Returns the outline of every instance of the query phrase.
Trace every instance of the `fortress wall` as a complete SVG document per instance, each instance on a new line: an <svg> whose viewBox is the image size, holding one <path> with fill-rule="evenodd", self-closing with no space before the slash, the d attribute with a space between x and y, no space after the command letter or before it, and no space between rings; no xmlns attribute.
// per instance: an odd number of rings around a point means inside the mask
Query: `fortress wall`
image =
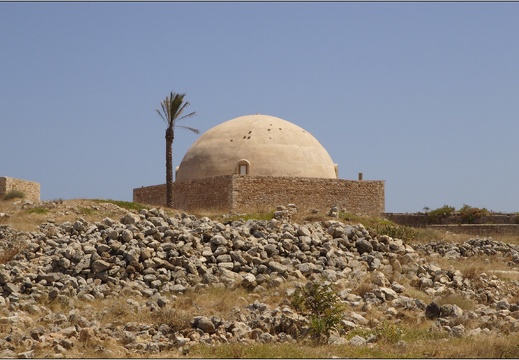
<svg viewBox="0 0 519 360"><path fill-rule="evenodd" d="M24 200L35 202L40 202L40 184L36 182L7 177L0 177L0 199L3 199L4 195L14 190L23 192L25 195Z"/></svg>
<svg viewBox="0 0 519 360"><path fill-rule="evenodd" d="M181 210L187 210L191 211L198 210L219 210L228 211L232 208L231 201L231 188L232 180L230 175L226 176L212 177L201 179L182 182L175 182L173 185L173 208ZM138 188L133 190L133 201L146 204L166 206L166 184L157 185Z"/></svg>
<svg viewBox="0 0 519 360"><path fill-rule="evenodd" d="M166 206L166 184L159 184L161 185L156 185L137 188L133 189L133 201L138 203L154 205L161 206Z"/></svg>
<svg viewBox="0 0 519 360"><path fill-rule="evenodd" d="M381 180L341 180L346 188L346 210L351 213L375 216L381 216L385 211L385 181Z"/></svg>
<svg viewBox="0 0 519 360"><path fill-rule="evenodd" d="M309 211L315 209L324 212L335 206L355 214L378 216L384 213L385 207L384 181L362 181L330 179L259 176L243 175L228 175L174 183L173 190L173 207L180 210L191 211L202 210L248 212L252 212L275 209L277 205L295 204L300 211ZM166 186L164 184L133 189L133 201L142 203L165 206L166 202Z"/></svg>
<svg viewBox="0 0 519 360"><path fill-rule="evenodd" d="M193 211L202 210L228 211L232 208L231 197L232 176L219 176L174 183L173 190L173 207L177 209Z"/></svg>
<svg viewBox="0 0 519 360"><path fill-rule="evenodd" d="M248 176L233 175L233 211L251 211L255 209L271 209L278 205L295 204L299 210L306 211L314 209L326 211L335 205L352 213L379 216L384 212L385 206L384 181L361 181L330 179L257 176Z"/></svg>

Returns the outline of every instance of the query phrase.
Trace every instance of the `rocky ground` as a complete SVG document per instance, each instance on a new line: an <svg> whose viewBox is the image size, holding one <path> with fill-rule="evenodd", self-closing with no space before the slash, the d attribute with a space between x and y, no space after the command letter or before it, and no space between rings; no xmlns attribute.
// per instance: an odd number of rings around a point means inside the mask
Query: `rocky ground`
<svg viewBox="0 0 519 360"><path fill-rule="evenodd" d="M5 260L0 266L0 358L65 357L81 348L97 346L101 357L150 356L174 350L186 356L190 347L200 343L212 345L236 342L284 343L300 341L308 326L286 300L273 305L262 301L261 295L274 290L287 300L298 285L310 281L327 283L334 287L347 310L340 329L329 337L328 344L376 345L377 336L347 336L354 330L374 328L384 321L396 323L409 318L430 322L435 329L452 337L468 337L484 333L507 334L519 332L519 282L515 276L519 261L519 247L490 239L474 239L452 244L442 242L410 245L401 240L370 232L362 225L348 225L331 218L327 221L298 224L290 220L290 214L297 210L292 206L279 208L273 220L240 220L221 222L186 214L169 215L161 209L142 210L137 214L128 211L120 218L89 222L81 218L60 223L50 221L41 224L38 231L24 232L0 224L0 252ZM184 294L201 293L215 287L228 289L239 288L256 296L254 300L223 315L212 314L210 308L187 313L176 305ZM440 266L430 259L450 259L454 262L482 256L500 256L509 262L510 276L457 270L450 266ZM99 309L93 304L110 298L121 300L126 306L119 320L109 314L111 308ZM152 313L167 317L167 309L174 309L167 321L124 321L122 315ZM110 339L113 347L101 347ZM474 305L464 309L463 300Z"/></svg>

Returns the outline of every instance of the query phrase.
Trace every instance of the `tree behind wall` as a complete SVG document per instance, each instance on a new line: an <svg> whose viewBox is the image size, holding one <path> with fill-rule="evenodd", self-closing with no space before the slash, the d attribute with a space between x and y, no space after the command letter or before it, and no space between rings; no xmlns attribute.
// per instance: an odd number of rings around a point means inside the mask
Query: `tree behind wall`
<svg viewBox="0 0 519 360"><path fill-rule="evenodd" d="M186 115L181 116L188 105L189 107L189 102L184 102L185 94L179 94L172 92L161 103L161 110L157 109L156 110L160 117L166 122L167 126L165 138L166 138L166 204L169 208L173 206L173 153L172 149L174 138L174 132L176 127L184 128L198 134L200 130L188 126L178 125L178 122L184 119L196 115L195 111Z"/></svg>

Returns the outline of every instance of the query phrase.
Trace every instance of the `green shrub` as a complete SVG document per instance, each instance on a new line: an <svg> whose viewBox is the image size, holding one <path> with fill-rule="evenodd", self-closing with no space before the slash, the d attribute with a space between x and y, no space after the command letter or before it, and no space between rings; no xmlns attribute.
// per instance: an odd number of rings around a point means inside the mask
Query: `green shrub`
<svg viewBox="0 0 519 360"><path fill-rule="evenodd" d="M438 221L439 219L448 217L449 216L455 211L454 207L448 205L444 205L443 207L433 210L429 211L428 214L429 221L432 222Z"/></svg>
<svg viewBox="0 0 519 360"><path fill-rule="evenodd" d="M25 198L25 193L21 192L23 191L15 190L11 190L4 195L3 199L6 200L10 200L18 198L22 199Z"/></svg>
<svg viewBox="0 0 519 360"><path fill-rule="evenodd" d="M403 226L386 224L384 225L380 225L375 228L377 234L382 235L386 235L396 239L400 239L406 241L410 241L414 239L417 235L417 231L412 228L407 226Z"/></svg>
<svg viewBox="0 0 519 360"><path fill-rule="evenodd" d="M27 210L28 213L31 214L47 214L49 211L49 209L42 207L35 207Z"/></svg>
<svg viewBox="0 0 519 360"><path fill-rule="evenodd" d="M482 217L484 216L488 216L489 212L486 208L482 208L472 207L468 205L464 204L462 208L459 211L461 218L462 223L465 223L470 224L474 223Z"/></svg>
<svg viewBox="0 0 519 360"><path fill-rule="evenodd" d="M405 333L402 327L396 324L393 324L386 321L382 321L376 328L376 335L379 340L389 344L395 344L402 339Z"/></svg>
<svg viewBox="0 0 519 360"><path fill-rule="evenodd" d="M298 287L291 298L291 305L297 312L308 320L310 333L315 340L321 343L325 343L329 337L332 330L336 330L340 326L344 313L345 309L339 297L336 293L329 285L314 282L310 282L303 286Z"/></svg>

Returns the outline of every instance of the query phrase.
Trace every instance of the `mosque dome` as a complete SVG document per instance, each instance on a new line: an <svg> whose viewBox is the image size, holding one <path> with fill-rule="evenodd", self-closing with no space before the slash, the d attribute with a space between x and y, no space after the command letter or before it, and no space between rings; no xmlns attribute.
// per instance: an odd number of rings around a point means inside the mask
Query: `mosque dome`
<svg viewBox="0 0 519 360"><path fill-rule="evenodd" d="M235 174L273 176L324 178L337 178L336 166L326 150L315 137L300 127L288 121L272 116L256 114L238 117L220 124L210 129L199 137L186 153L176 173L176 181L184 181L209 177Z"/></svg>

